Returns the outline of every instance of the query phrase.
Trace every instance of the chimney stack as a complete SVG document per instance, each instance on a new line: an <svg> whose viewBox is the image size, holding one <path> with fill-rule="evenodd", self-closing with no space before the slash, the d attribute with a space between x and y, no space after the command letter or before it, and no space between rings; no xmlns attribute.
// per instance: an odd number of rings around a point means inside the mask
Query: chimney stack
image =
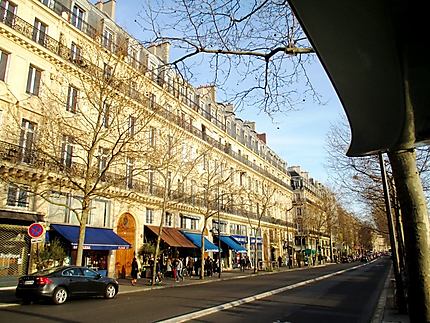
<svg viewBox="0 0 430 323"><path fill-rule="evenodd" d="M106 14L114 21L115 21L116 5L116 0L109 0L105 1L98 1L95 5L98 9L102 11Z"/></svg>

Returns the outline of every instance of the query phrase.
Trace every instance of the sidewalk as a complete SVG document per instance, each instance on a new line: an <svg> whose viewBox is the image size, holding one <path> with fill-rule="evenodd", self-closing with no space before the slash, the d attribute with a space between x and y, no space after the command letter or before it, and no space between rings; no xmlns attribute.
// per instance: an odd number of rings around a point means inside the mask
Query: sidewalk
<svg viewBox="0 0 430 323"><path fill-rule="evenodd" d="M221 279L219 279L217 273L210 277L205 277L204 281L196 277L186 277L184 281L177 282L170 278L165 278L160 285L150 286L149 279L145 278L139 279L136 285L132 286L129 279L118 279L120 286L119 294L126 294L164 288L173 288L191 285L206 284L218 281L237 279L242 279L254 275L253 270L247 270L243 273L238 269L221 272ZM409 317L398 313L393 300L394 290L392 282L393 278L391 270L387 278L385 284L375 311L373 315L372 323L409 323ZM15 284L8 287L0 287L0 307L15 306L20 304L19 300L15 298ZM304 270L308 267L289 269L286 267L282 267L273 271L260 271L257 275L264 275L273 274L286 271ZM326 266L331 264L321 265Z"/></svg>
<svg viewBox="0 0 430 323"><path fill-rule="evenodd" d="M400 314L397 309L395 302L394 295L394 275L391 267L390 271L385 282L377 307L373 316L372 323L408 323L410 322L408 314Z"/></svg>

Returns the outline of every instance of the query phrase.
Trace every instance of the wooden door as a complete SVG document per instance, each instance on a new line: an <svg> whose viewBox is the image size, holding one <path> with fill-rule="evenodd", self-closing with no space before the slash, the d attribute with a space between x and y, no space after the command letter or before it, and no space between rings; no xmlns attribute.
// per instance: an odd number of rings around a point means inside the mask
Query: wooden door
<svg viewBox="0 0 430 323"><path fill-rule="evenodd" d="M118 222L117 230L117 234L122 238L131 244L131 248L123 250L117 250L116 252L115 273L118 278L123 278L131 276L131 265L133 258L135 255L135 237L136 223L132 215L128 213L124 213L120 218Z"/></svg>

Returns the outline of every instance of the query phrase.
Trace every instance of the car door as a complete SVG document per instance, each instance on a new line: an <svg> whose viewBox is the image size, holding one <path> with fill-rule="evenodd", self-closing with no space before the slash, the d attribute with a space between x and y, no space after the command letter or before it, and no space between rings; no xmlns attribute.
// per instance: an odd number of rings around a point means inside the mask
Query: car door
<svg viewBox="0 0 430 323"><path fill-rule="evenodd" d="M63 278L68 289L71 294L76 295L80 295L84 293L85 293L85 278L81 269L77 267L72 267L74 268L69 268L63 271L62 274Z"/></svg>
<svg viewBox="0 0 430 323"><path fill-rule="evenodd" d="M85 282L87 289L86 293L91 294L96 294L100 295L104 294L105 284L100 274L95 271L88 268L83 268L84 277L86 282Z"/></svg>

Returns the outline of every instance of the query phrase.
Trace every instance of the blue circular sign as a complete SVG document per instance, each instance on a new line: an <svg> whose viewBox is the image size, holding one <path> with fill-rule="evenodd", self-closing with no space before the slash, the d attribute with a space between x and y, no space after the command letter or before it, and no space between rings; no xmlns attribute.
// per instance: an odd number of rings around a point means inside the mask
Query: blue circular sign
<svg viewBox="0 0 430 323"><path fill-rule="evenodd" d="M28 228L28 235L32 238L38 238L42 236L44 232L44 228L41 224L37 223L32 223Z"/></svg>

